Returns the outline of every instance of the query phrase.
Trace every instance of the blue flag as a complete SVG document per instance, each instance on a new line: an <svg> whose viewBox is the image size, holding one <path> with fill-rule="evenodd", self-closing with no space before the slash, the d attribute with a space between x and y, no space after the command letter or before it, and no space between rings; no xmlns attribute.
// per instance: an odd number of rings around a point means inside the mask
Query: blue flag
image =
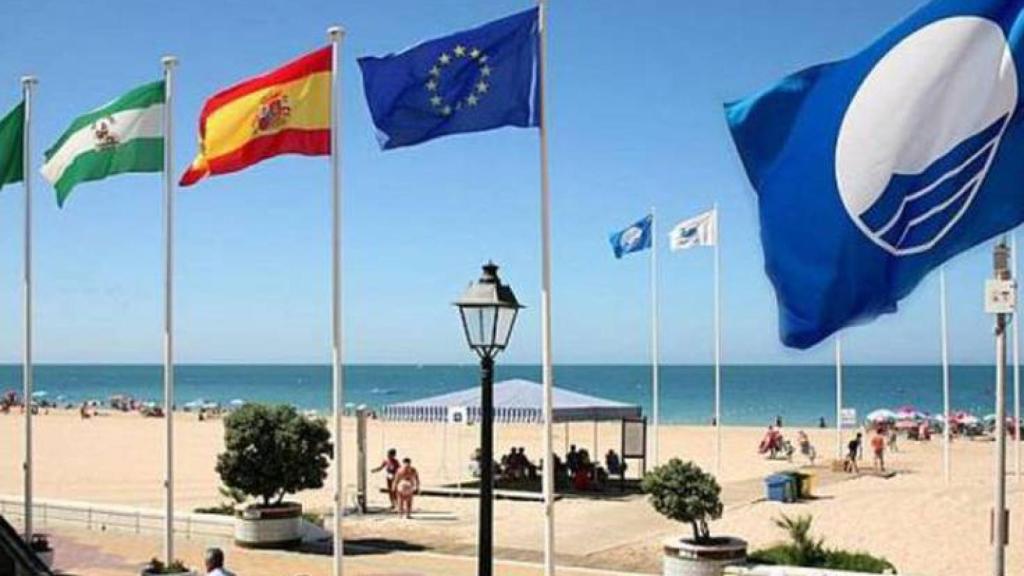
<svg viewBox="0 0 1024 576"><path fill-rule="evenodd" d="M727 120L747 173L759 199L761 236L768 275L775 288L780 310L780 332L784 345L807 349L842 328L896 310L897 304L933 269L954 256L1024 221L1024 127L1021 122L1020 98L1024 41L1024 0L935 0L925 5L857 55L796 73L761 93L726 106Z"/></svg>
<svg viewBox="0 0 1024 576"><path fill-rule="evenodd" d="M623 255L651 248L652 244L652 236L651 231L653 218L650 214L624 230L611 234L609 239L616 258L621 258Z"/></svg>
<svg viewBox="0 0 1024 576"><path fill-rule="evenodd" d="M389 149L412 145L450 134L483 131L505 126L539 127L539 109L537 88L539 41L537 7L470 30L420 44L401 53L380 57L363 57L358 60L363 76L365 93L382 149Z"/></svg>

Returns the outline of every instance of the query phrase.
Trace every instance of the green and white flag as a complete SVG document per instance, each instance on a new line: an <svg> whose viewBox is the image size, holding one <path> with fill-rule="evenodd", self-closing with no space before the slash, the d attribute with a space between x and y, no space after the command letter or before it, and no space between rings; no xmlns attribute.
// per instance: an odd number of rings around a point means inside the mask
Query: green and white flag
<svg viewBox="0 0 1024 576"><path fill-rule="evenodd" d="M162 131L162 122L165 94L164 81L158 81L136 88L111 102L76 119L60 138L45 154L46 161L41 170L42 176L56 188L58 205L62 206L73 187L78 183L102 179L110 175L129 172L158 172L163 170L164 137Z"/></svg>
<svg viewBox="0 0 1024 576"><path fill-rule="evenodd" d="M23 180L23 145L24 123L24 102L22 102L0 120L0 189L4 184L19 182Z"/></svg>

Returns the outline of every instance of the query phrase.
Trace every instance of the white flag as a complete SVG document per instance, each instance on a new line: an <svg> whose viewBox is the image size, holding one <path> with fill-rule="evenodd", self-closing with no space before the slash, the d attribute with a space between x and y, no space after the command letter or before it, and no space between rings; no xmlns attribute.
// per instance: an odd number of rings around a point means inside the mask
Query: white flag
<svg viewBox="0 0 1024 576"><path fill-rule="evenodd" d="M670 233L670 245L672 252L698 246L714 246L717 242L717 210L713 209L697 216L683 221L676 225Z"/></svg>

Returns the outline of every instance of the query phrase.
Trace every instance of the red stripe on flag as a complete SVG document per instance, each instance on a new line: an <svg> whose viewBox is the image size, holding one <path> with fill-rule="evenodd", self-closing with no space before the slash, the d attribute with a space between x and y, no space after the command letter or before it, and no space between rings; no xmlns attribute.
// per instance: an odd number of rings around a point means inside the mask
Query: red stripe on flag
<svg viewBox="0 0 1024 576"><path fill-rule="evenodd" d="M253 138L241 147L230 153L213 158L207 159L208 170L196 170L191 166L182 177L180 182L180 186L189 186L208 175L224 174L238 171L266 159L283 154L298 154L308 156L330 155L330 129L309 130L285 129L273 134Z"/></svg>

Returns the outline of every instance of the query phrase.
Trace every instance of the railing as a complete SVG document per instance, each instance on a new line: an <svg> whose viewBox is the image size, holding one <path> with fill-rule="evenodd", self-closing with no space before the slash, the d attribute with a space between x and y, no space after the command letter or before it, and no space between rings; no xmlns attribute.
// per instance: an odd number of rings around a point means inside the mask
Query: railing
<svg viewBox="0 0 1024 576"><path fill-rule="evenodd" d="M864 573L819 568L807 568L784 566L748 566L744 567L726 567L724 571L724 576L870 576Z"/></svg>
<svg viewBox="0 0 1024 576"><path fill-rule="evenodd" d="M33 504L33 514L34 524L39 531L45 531L51 526L69 526L84 527L89 530L112 530L137 533L163 533L165 513L159 510L122 506L42 499L34 499ZM174 521L175 532L187 538L194 536L228 538L233 537L233 517L206 514L176 513ZM22 521L24 514L24 500L18 497L0 495L0 514L13 523Z"/></svg>

